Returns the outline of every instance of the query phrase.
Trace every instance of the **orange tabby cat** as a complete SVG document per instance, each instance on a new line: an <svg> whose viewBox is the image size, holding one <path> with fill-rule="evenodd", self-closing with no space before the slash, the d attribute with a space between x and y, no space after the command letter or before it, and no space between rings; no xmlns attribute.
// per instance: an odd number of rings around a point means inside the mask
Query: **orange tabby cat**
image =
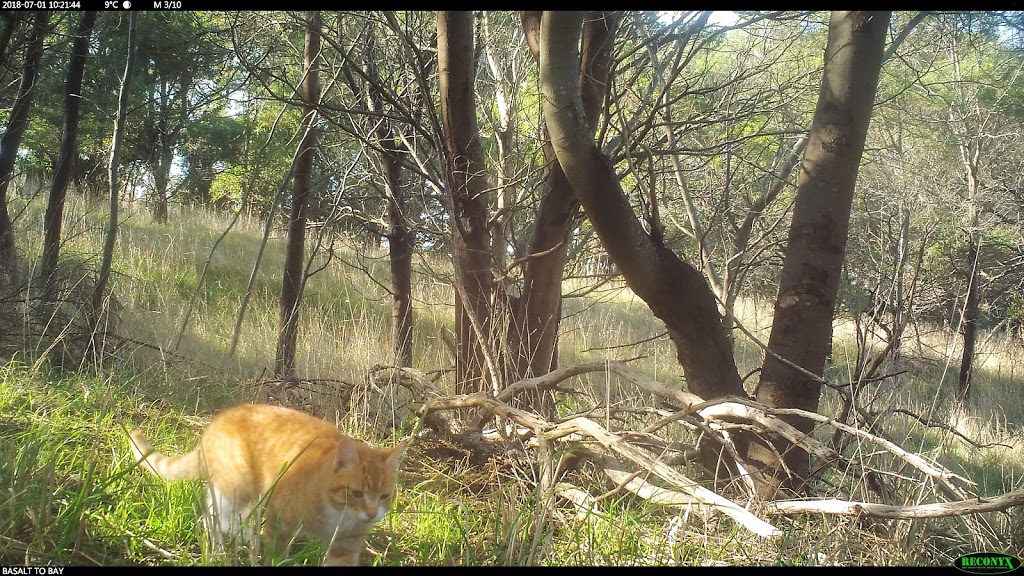
<svg viewBox="0 0 1024 576"><path fill-rule="evenodd" d="M157 453L137 429L131 433L135 458L164 479L207 479L207 504L222 533L228 534L237 529L257 504L262 504L265 517L264 539L272 548L296 534L319 539L328 544L324 565L357 565L372 525L382 519L389 508L395 489L399 462L406 443L402 442L391 449L376 448L344 435L333 425L298 411L269 405L243 404L226 410L215 416L205 430L197 448L184 455L173 457Z"/></svg>

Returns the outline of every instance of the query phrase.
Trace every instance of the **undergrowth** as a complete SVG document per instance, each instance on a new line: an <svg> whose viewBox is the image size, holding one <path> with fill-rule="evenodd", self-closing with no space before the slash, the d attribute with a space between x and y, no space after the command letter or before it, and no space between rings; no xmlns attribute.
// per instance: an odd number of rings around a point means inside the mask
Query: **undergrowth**
<svg viewBox="0 0 1024 576"><path fill-rule="evenodd" d="M161 565L232 565L260 563L259 552L240 545L223 552L210 550L199 515L201 487L198 482L164 482L136 468L129 453L127 431L142 426L157 449L175 454L192 449L209 415L231 404L263 398L259 382L273 363L282 240L272 239L243 323L236 353L226 352L261 232L258 223L242 221L214 254L201 288L198 282L211 246L225 224L221 216L190 211L172 216L175 225L161 228L131 215L123 226L115 265L114 292L121 305L122 346L102 360L52 366L45 357L22 354L0 366L0 564ZM363 563L385 565L716 565L947 564L960 554L978 549L1022 554L1024 525L1020 509L985 518L1004 538L969 542L946 521L883 521L810 515L768 518L786 534L772 543L752 536L727 519L684 509L656 506L622 492L610 492L591 510L537 493L538 465L516 453L477 462L436 440L422 440L407 451L394 508L369 538ZM1019 435L1024 416L1020 343L992 339L977 372L976 403L970 412L951 409L952 381L944 356L923 350L906 355L906 374L871 386L876 408L903 409L947 425L923 429L902 413L892 412L885 423L894 439L976 481L979 493L995 494L1020 487L1024 476L1024 448ZM363 268L386 282L387 264L372 248L352 247L337 251L341 261L312 277L301 316L299 371L306 378L349 383L362 381L370 367L389 358L389 303L380 286L364 277ZM661 325L627 289L615 285L566 302L560 347L562 365L595 359L633 359L633 365L669 385L682 385L681 371ZM431 371L452 365L441 332L451 329L451 287L423 280L415 287L415 365ZM386 443L413 428L410 420L349 421L338 398L323 389L300 393L300 406L372 441ZM628 397L636 392L592 375L566 382L580 393L564 409L578 409ZM69 233L78 252L96 251L103 218L84 209ZM317 564L322 556L317 543L297 542L276 564ZM852 340L839 334L829 377L840 382L849 372ZM739 315L747 327L767 340L765 309L746 302ZM748 340L737 338L737 363L744 374L760 365L760 350ZM578 469L570 479L601 494L611 489L597 474ZM825 394L821 411L835 413L836 396ZM20 243L30 259L39 251L31 237ZM184 329L185 310L199 288ZM931 350L942 350L944 342L932 338ZM950 432L951 428L974 440L973 444Z"/></svg>

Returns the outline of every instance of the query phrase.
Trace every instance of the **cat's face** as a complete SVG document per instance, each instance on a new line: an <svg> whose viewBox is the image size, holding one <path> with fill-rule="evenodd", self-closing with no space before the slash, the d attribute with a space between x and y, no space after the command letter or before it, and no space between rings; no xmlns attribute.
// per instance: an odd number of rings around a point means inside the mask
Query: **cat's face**
<svg viewBox="0 0 1024 576"><path fill-rule="evenodd" d="M344 520L366 523L374 523L380 521L386 514L393 499L399 462L405 443L401 444L390 450L374 448L367 445L346 440L339 445L328 490L329 505L341 514Z"/></svg>
<svg viewBox="0 0 1024 576"><path fill-rule="evenodd" d="M365 485L356 485L354 486L339 486L330 492L330 502L332 507L340 512L346 513L358 522L367 523L374 523L380 521L389 509L393 494L387 487L373 487Z"/></svg>

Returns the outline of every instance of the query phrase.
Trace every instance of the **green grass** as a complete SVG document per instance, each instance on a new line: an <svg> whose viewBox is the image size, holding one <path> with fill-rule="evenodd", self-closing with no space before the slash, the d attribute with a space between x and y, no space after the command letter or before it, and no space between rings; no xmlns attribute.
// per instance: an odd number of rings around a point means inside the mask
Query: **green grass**
<svg viewBox="0 0 1024 576"><path fill-rule="evenodd" d="M171 565L260 563L259 551L240 545L212 552L199 519L201 487L198 482L164 482L138 469L131 460L126 431L140 426L158 449L171 453L191 450L210 415L222 407L264 397L252 381L269 375L273 360L283 239L273 237L258 275L236 355L228 356L227 347L262 232L261 224L243 219L218 247L177 348L171 353L209 251L226 224L224 217L199 210L172 215L171 226L156 226L130 208L118 242L113 288L121 307L120 333L158 349L128 344L104 363L82 362L82 369L60 369L29 353L0 366L0 564ZM947 563L972 542L955 521L869 523L847 518L801 516L769 518L787 534L775 543L751 537L726 518L648 504L625 493L610 495L585 514L569 502L537 493L538 466L519 453L471 465L457 451L432 441L417 441L407 454L395 507L370 537L363 563L383 565L511 565L918 564ZM907 375L873 386L875 408L902 407L951 426L980 442L1006 445L976 448L937 428L924 430L899 414L884 420L887 434L977 482L979 493L993 494L1020 487L1024 478L1024 443L1019 439L1024 416L1024 354L1019 342L990 339L978 368L974 408L965 414L951 410L955 347L935 334L923 338L924 348L906 354ZM301 318L298 373L306 377L362 382L369 367L389 359L390 305L384 290L355 268L336 261L310 281ZM646 306L620 285L566 302L560 347L562 365L595 359L637 359L631 364L663 382L680 385L683 377L670 344ZM452 288L420 277L416 287L415 365L427 371L451 366L452 359L440 336L452 327ZM360 416L344 414L327 388L296 392L293 401L328 419L340 414L344 430L385 444L413 427L412 419L395 416L378 400ZM643 403L636 390L592 373L566 383L580 392L563 409L597 406L604 402ZM66 250L87 256L96 253L102 236L102 211L71 205ZM987 520L1002 534L988 543L1011 542L1009 552L1021 555L1024 521L1019 509ZM339 247L339 256L352 265L368 267L379 282L387 282L384 253L360 247ZM829 377L839 382L848 378L853 339L840 329ZM771 308L744 301L738 315L747 327L766 340ZM317 564L322 556L318 543L298 543L274 564ZM742 375L761 364L761 351L744 338L737 339L737 364ZM590 469L580 469L566 478L597 496L611 488ZM31 261L38 256L38 237L24 233L19 244ZM825 394L822 413L835 413L836 396ZM443 270L444 262L419 262ZM30 205L27 219L39 218Z"/></svg>

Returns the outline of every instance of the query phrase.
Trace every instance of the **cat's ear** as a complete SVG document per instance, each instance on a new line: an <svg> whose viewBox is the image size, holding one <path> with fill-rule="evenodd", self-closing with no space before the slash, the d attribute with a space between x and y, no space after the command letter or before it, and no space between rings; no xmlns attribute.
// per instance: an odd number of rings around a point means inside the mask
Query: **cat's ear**
<svg viewBox="0 0 1024 576"><path fill-rule="evenodd" d="M391 469L397 472L401 459L403 453L409 442L409 438L397 444L394 448L392 448L387 458L386 463Z"/></svg>
<svg viewBox="0 0 1024 576"><path fill-rule="evenodd" d="M344 439L339 444L336 452L334 464L334 470L337 471L355 464L358 460L358 453L354 442L349 439Z"/></svg>

